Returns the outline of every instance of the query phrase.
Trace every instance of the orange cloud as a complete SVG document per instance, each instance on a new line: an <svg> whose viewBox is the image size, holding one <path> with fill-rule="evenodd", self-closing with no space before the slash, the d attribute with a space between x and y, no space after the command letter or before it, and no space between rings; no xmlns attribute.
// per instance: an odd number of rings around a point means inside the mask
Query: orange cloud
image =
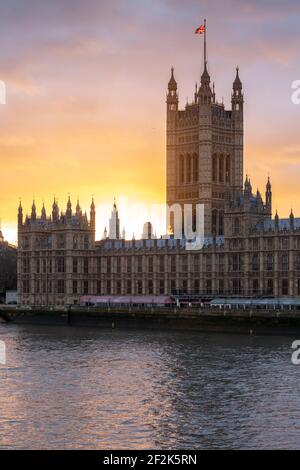
<svg viewBox="0 0 300 470"><path fill-rule="evenodd" d="M0 79L7 83L7 105L0 107L0 215L3 227L7 226L11 232L15 223L18 198L22 197L25 210L30 210L33 197L50 207L55 193L63 206L70 191L74 201L79 194L83 206L88 209L91 195L95 194L97 204L113 200L114 195L126 195L143 202L165 202L165 95L170 66L174 65L179 87L181 107L193 93L195 81L199 79L202 56L202 38L195 38L193 32L199 18L199 2L195 0L153 0L150 6L134 1L123 2L112 0L108 2L89 0L85 2L63 0L49 3L28 0L25 7L20 3L17 17L9 1L3 4L0 21L2 46L0 61ZM262 1L203 1L203 13L208 19L208 48L210 73L216 84L217 97L230 105L230 95L235 66L240 63L245 96L245 165L254 183L263 191L268 172L272 178L274 203L282 215L287 215L292 202L295 214L300 201L298 193L298 167L300 156L298 137L299 107L293 106L290 100L290 85L293 80L299 78L298 53L300 47L298 29L300 10L297 1L273 2L272 13Z"/></svg>

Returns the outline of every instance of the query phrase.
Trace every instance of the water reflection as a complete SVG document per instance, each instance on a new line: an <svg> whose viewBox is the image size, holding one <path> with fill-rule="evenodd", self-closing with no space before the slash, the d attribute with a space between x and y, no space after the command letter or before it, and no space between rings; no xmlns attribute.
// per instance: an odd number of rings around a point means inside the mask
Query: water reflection
<svg viewBox="0 0 300 470"><path fill-rule="evenodd" d="M282 337L251 337L216 334L82 329L77 328L0 325L0 338L7 342L7 365L0 368L0 448L7 448L189 448L299 448L298 430L300 422L299 400L297 390L300 369L290 363L292 338Z"/></svg>

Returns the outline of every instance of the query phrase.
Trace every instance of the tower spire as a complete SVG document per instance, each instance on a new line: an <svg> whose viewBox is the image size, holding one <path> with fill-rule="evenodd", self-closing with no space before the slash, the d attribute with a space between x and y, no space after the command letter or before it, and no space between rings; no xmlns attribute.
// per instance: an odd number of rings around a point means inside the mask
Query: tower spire
<svg viewBox="0 0 300 470"><path fill-rule="evenodd" d="M95 205L94 200L94 196L92 196L92 200L90 208L90 225L93 230L95 230L96 216Z"/></svg>
<svg viewBox="0 0 300 470"><path fill-rule="evenodd" d="M207 26L206 21L206 19L204 19L204 25L198 29L202 28L201 29L201 32L204 33L204 69L202 73L200 82L200 86L198 90L198 100L197 100L199 104L206 104L208 105L212 103L213 97L213 93L210 86L210 76L207 69L207 53L206 30Z"/></svg>
<svg viewBox="0 0 300 470"><path fill-rule="evenodd" d="M200 27L196 29L195 34L200 34L200 35L204 34L204 72L202 73L205 73L207 68L207 43L206 30L207 26L206 19L204 19L204 24L200 26Z"/></svg>
<svg viewBox="0 0 300 470"><path fill-rule="evenodd" d="M109 238L112 239L119 239L120 237L120 220L118 215L118 211L115 198L114 199L113 209L111 213L111 217L109 220Z"/></svg>
<svg viewBox="0 0 300 470"><path fill-rule="evenodd" d="M20 199L18 211L18 225L19 227L23 225L23 211L21 201L21 197Z"/></svg>

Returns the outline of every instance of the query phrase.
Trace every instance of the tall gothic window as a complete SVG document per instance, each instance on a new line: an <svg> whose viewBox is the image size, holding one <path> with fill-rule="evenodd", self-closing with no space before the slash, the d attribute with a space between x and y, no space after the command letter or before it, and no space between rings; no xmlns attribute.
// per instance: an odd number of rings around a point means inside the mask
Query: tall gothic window
<svg viewBox="0 0 300 470"><path fill-rule="evenodd" d="M259 259L259 255L258 253L254 253L252 256L251 265L252 263L252 271L259 271L260 263Z"/></svg>
<svg viewBox="0 0 300 470"><path fill-rule="evenodd" d="M233 233L234 235L238 235L240 232L240 221L238 217L235 217L233 221Z"/></svg>
<svg viewBox="0 0 300 470"><path fill-rule="evenodd" d="M221 155L219 158L219 182L224 182L224 157Z"/></svg>
<svg viewBox="0 0 300 470"><path fill-rule="evenodd" d="M273 269L274 262L274 258L273 253L268 253L266 259L266 270L268 271L272 271Z"/></svg>
<svg viewBox="0 0 300 470"><path fill-rule="evenodd" d="M212 176L213 182L217 182L217 159L216 155L213 155L212 168Z"/></svg>
<svg viewBox="0 0 300 470"><path fill-rule="evenodd" d="M180 183L184 183L184 178L185 180L184 175L185 177L184 172L184 158L182 154L179 159L179 181Z"/></svg>
<svg viewBox="0 0 300 470"><path fill-rule="evenodd" d="M189 183L191 182L191 159L190 155L187 155L186 160L186 182Z"/></svg>
<svg viewBox="0 0 300 470"><path fill-rule="evenodd" d="M282 279L282 295L288 295L289 291L288 284L288 279Z"/></svg>
<svg viewBox="0 0 300 470"><path fill-rule="evenodd" d="M273 279L268 279L267 284L267 294L272 295L273 295Z"/></svg>
<svg viewBox="0 0 300 470"><path fill-rule="evenodd" d="M254 295L258 295L259 293L259 281L258 279L254 279L252 283L252 291Z"/></svg>
<svg viewBox="0 0 300 470"><path fill-rule="evenodd" d="M73 249L77 249L78 247L78 237L76 234L73 238Z"/></svg>
<svg viewBox="0 0 300 470"><path fill-rule="evenodd" d="M281 256L281 267L282 271L288 271L289 269L289 257L288 253L283 253Z"/></svg>
<svg viewBox="0 0 300 470"><path fill-rule="evenodd" d="M195 182L199 181L198 180L199 164L198 155L195 154L193 158L193 181Z"/></svg>
<svg viewBox="0 0 300 470"><path fill-rule="evenodd" d="M217 217L218 213L217 210L213 210L212 213L212 234L215 235L217 234Z"/></svg>
<svg viewBox="0 0 300 470"><path fill-rule="evenodd" d="M226 170L225 174L226 182L229 183L230 183L231 175L230 176L231 170L230 166L231 161L230 163L230 158L229 154L226 158Z"/></svg>
<svg viewBox="0 0 300 470"><path fill-rule="evenodd" d="M197 217L196 206L197 205L193 204L192 211L192 228L193 232L196 232L197 226Z"/></svg>
<svg viewBox="0 0 300 470"><path fill-rule="evenodd" d="M219 213L219 226L218 233L219 235L223 235L224 233L224 213L225 212L221 211Z"/></svg>

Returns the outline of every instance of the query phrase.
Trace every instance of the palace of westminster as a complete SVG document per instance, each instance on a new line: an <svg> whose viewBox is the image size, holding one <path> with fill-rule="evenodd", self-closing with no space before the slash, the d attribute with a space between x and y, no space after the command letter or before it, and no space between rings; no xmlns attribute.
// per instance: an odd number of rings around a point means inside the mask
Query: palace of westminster
<svg viewBox="0 0 300 470"><path fill-rule="evenodd" d="M18 301L20 305L68 305L78 303L83 295L170 295L176 292L201 297L227 296L266 297L300 296L300 219L295 219L292 212L288 219L279 219L278 214L272 220L272 194L270 180L267 180L264 200L259 191L254 194L248 175L243 183L243 113L244 101L241 82L238 69L233 83L231 109L226 110L224 104L217 102L205 60L200 85L196 87L193 102L187 104L183 110L178 108L179 101L173 68L169 82L166 102L167 110L166 148L167 166L167 203L169 207L178 204L204 205L204 247L195 251L187 251L185 237L177 238L173 235L157 238L153 237L151 223L145 223L142 239L136 240L126 240L120 234L118 209L114 203L108 233L99 241L95 241L95 206L92 200L89 217L83 213L78 202L74 211L69 197L66 212L61 212L55 199L52 208L51 216L47 216L44 205L39 217L34 202L30 216L23 217L21 203L18 212Z"/></svg>

